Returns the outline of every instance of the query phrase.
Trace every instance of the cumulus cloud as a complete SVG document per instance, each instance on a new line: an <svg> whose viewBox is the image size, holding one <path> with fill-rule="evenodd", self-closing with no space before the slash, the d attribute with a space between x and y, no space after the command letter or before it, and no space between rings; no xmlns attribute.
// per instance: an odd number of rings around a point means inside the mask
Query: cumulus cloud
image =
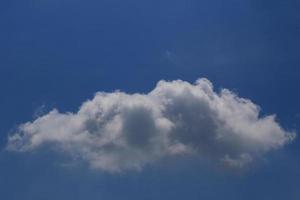
<svg viewBox="0 0 300 200"><path fill-rule="evenodd" d="M146 165L167 157L196 156L218 161L233 167L242 167L252 162L257 158L272 150L280 148L295 138L296 134L285 130L276 122L274 115L260 117L260 108L248 99L241 98L229 90L224 89L219 92L214 91L212 83L204 77L191 84L182 80L169 81L159 81L154 89L146 94L129 94L119 91L110 93L98 92L93 99L84 102L76 113L62 113L55 109L31 122L24 123L19 126L17 131L8 138L7 150L22 152L32 151L45 146L52 146L60 152L68 155L75 156L86 162L93 168L111 172L116 172L126 170L138 170Z"/></svg>

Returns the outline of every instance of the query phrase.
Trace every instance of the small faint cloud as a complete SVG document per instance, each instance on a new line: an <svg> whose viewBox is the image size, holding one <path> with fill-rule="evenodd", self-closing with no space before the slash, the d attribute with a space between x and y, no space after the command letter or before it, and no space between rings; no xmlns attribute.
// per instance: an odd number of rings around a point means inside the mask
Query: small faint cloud
<svg viewBox="0 0 300 200"><path fill-rule="evenodd" d="M168 62L172 64L176 64L175 65L179 64L178 62L178 58L175 53L170 50L166 50L163 54L163 58Z"/></svg>
<svg viewBox="0 0 300 200"><path fill-rule="evenodd" d="M46 114L47 110L48 111L46 106L47 105L43 104L37 108L34 112L33 114L33 118L35 118L35 119L45 114Z"/></svg>

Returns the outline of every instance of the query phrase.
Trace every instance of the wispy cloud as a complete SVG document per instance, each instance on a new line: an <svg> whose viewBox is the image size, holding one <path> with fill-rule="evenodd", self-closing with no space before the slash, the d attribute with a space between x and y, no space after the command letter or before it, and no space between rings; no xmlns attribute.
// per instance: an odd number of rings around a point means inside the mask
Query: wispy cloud
<svg viewBox="0 0 300 200"><path fill-rule="evenodd" d="M229 90L225 89L218 93L213 90L213 84L203 77L194 84L179 80L171 81L160 81L152 91L147 94L129 94L121 92L114 92L110 93L98 92L93 99L83 103L77 113L61 113L55 109L31 122L25 123L19 126L18 131L8 138L7 149L20 152L31 151L47 145L53 145L62 153L77 157L86 162L93 168L111 172L136 169L141 169L144 165L155 162L163 158L193 155L219 161L233 167L242 167L268 152L281 147L295 138L297 134L285 130L276 122L274 115L259 117L260 108L248 99L241 98Z"/></svg>

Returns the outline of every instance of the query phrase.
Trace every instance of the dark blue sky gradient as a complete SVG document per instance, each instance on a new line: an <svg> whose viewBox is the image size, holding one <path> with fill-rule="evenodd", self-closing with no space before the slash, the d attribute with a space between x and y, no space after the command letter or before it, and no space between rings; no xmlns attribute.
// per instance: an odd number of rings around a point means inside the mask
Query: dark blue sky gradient
<svg viewBox="0 0 300 200"><path fill-rule="evenodd" d="M229 88L241 96L249 98L262 107L262 114L276 113L281 124L289 130L300 130L300 11L300 1L296 0L213 0L209 1L189 0L130 0L126 1L116 0L0 0L0 147L4 150L8 134L19 124L33 119L33 115L43 104L46 111L56 107L61 111L75 111L81 103L98 91L111 91L118 89L128 92L148 92L153 88L158 80L164 79L168 80L181 79L192 82L201 77L207 77L214 83L217 90L223 87ZM206 167L196 161L160 163L156 166L149 166L141 172L133 172L115 175L87 170L87 166L60 166L64 159L45 150L28 154L14 154L3 150L0 154L0 199L44 200L49 199L65 200L100 199L114 200L119 199L192 199L255 199L274 200L281 199L298 200L300 196L300 144L298 138L291 145L266 157L265 161L247 172L234 173Z"/></svg>

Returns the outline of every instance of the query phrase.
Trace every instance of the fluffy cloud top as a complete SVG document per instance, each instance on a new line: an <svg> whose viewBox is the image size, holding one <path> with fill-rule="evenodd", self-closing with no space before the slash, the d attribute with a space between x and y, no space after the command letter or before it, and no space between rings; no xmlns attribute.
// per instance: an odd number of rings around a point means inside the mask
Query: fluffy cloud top
<svg viewBox="0 0 300 200"><path fill-rule="evenodd" d="M32 122L28 122L19 126L18 131L9 137L7 149L20 152L31 151L47 145L53 146L63 153L78 157L88 163L91 167L111 172L136 169L140 169L145 165L167 157L171 157L193 155L219 161L234 167L242 167L246 165L267 152L281 147L295 138L296 134L283 130L275 120L275 115L259 117L260 108L249 100L240 97L225 88L217 94L213 89L213 84L208 80L204 78L197 80L194 85L180 80L172 81L160 81L149 94L129 94L121 92L106 93L98 92L93 99L84 102L77 113L61 113L56 109Z"/></svg>

